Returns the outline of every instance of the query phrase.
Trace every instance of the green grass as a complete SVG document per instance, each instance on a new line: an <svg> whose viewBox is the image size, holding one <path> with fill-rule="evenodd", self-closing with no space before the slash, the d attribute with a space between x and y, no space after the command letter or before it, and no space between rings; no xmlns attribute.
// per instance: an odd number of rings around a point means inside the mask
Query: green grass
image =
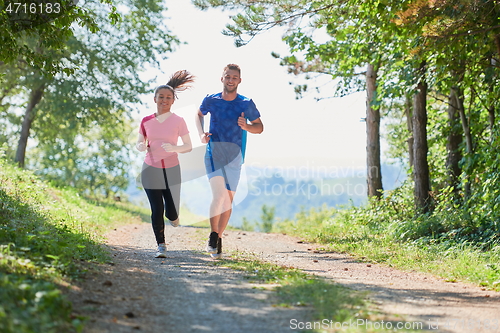
<svg viewBox="0 0 500 333"><path fill-rule="evenodd" d="M438 235L434 237L426 236L408 238L401 231L404 222L391 219L389 214L384 212L366 208L353 208L338 210L325 207L298 214L295 220L288 220L275 224L273 231L299 236L308 241L324 244L324 250L347 253L361 260L377 263L382 263L397 268L407 270L416 270L433 274L442 277L450 282L464 281L492 289L500 290L500 246L495 246L485 249L479 244L465 240L444 238ZM428 222L416 221L413 229L416 233L419 228L431 229L435 227ZM412 227L405 226L406 230Z"/></svg>
<svg viewBox="0 0 500 333"><path fill-rule="evenodd" d="M84 273L91 262L105 262L109 260L108 254L102 245L103 234L118 224L141 221L141 217L148 212L125 203L99 202L81 197L75 189L56 189L43 182L30 172L19 169L0 158L0 332L6 333L43 332L77 332L82 330L84 319L72 316L71 305L61 292L62 286L67 285Z"/></svg>
<svg viewBox="0 0 500 333"><path fill-rule="evenodd" d="M345 332L392 332L388 325L376 327L383 321L395 326L397 321L403 325L406 321L396 316L388 317L376 311L373 305L366 300L366 293L353 290L319 277L307 274L300 270L292 267L285 267L274 264L263 262L250 253L232 252L230 259L224 259L216 261L212 264L218 265L245 272L248 280L258 286L257 288L271 289L276 291L276 301L275 306L286 307L305 307L312 321L302 322L290 322L291 327L313 332L335 332L343 324L347 325L340 331ZM352 325L348 328L348 323L359 323L361 322L367 325ZM263 287L267 283L270 288ZM406 332L411 332L411 330L400 330Z"/></svg>

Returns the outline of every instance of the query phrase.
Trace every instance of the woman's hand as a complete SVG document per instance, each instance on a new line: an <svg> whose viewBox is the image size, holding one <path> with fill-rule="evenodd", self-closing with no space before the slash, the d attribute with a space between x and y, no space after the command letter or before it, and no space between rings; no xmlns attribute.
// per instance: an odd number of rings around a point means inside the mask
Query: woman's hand
<svg viewBox="0 0 500 333"><path fill-rule="evenodd" d="M178 146L173 145L169 143L164 143L160 146L167 152L177 152Z"/></svg>
<svg viewBox="0 0 500 333"><path fill-rule="evenodd" d="M143 152L147 150L147 145L143 142L138 142L136 145L136 149L141 152Z"/></svg>

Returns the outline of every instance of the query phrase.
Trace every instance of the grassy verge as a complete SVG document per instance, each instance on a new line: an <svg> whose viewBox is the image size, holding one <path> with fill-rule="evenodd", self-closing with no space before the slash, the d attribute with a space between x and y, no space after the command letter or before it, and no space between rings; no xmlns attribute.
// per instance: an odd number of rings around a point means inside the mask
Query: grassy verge
<svg viewBox="0 0 500 333"><path fill-rule="evenodd" d="M77 332L82 330L83 318L74 317L71 312L71 305L62 294L60 289L85 272L89 262L106 262L109 258L101 243L103 234L118 223L139 222L146 212L126 203L102 202L98 203L81 197L75 189L56 189L41 181L30 172L18 169L0 158L0 332L10 333L37 332Z"/></svg>
<svg viewBox="0 0 500 333"><path fill-rule="evenodd" d="M486 249L482 245L468 240L456 239L444 235L408 237L409 230L414 233L420 229L432 230L433 226L428 220L424 221L414 220L398 220L382 210L370 208L352 208L340 210L325 207L321 209L316 209L298 214L295 220L286 220L274 225L273 231L285 233L301 237L305 240L324 244L324 249L339 252L347 253L361 260L385 264L396 268L426 272L442 277L451 282L458 281L464 281L500 291L500 246L491 246Z"/></svg>
<svg viewBox="0 0 500 333"><path fill-rule="evenodd" d="M287 307L307 307L313 321L308 322L290 321L290 328L299 331L322 332L392 332L398 323L403 328L397 331L411 332L416 331L411 329L413 323L407 322L395 316L389 318L375 311L373 306L367 302L365 293L346 288L322 278L307 274L293 267L285 267L274 264L262 262L252 254L237 252L233 252L230 259L223 259L212 263L234 269L244 271L248 280L259 285L259 288L272 289L276 291L276 306ZM271 288L261 287L262 284L269 284Z"/></svg>

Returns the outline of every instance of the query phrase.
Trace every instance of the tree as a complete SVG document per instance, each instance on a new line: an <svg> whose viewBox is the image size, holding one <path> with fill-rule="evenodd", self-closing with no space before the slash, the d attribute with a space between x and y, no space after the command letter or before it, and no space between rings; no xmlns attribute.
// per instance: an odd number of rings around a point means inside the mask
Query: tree
<svg viewBox="0 0 500 333"><path fill-rule="evenodd" d="M413 43L406 46L408 55L411 55L413 67L419 67L418 62L426 62L426 81L432 83L430 87L424 88L437 96L447 96L449 117L448 128L448 172L455 197L459 196L459 188L463 189L466 198L470 196L472 175L478 171L474 155L476 155L474 131L481 137L484 127L481 123L474 124L470 121L480 120L479 114L471 112L468 116L464 101L469 95L471 107L480 94L488 112L491 125L494 100L498 100L498 90L489 88L478 94L479 87L488 82L488 87L494 87L495 70L491 66L494 61L494 54L498 55L498 46L500 28L498 21L500 7L496 1L469 1L447 0L436 2L428 2L408 1L408 6L399 14L398 25L407 30L414 36ZM415 192L425 196L425 184L418 184L421 189ZM419 94L423 91L420 80L418 88ZM416 199L422 204L427 201L423 198ZM463 184L459 184L461 171ZM462 128L457 127L458 118ZM465 142L465 149L462 148L461 142ZM460 161L465 161L461 167Z"/></svg>
<svg viewBox="0 0 500 333"><path fill-rule="evenodd" d="M20 61L47 74L51 75L62 72L71 73L74 68L65 64L57 54L63 50L65 44L73 35L72 27L76 24L92 32L97 32L96 18L93 12L87 8L80 7L75 4L79 1L67 0L61 0L53 3L40 0L31 1L23 0L0 0L0 46L0 65L9 65ZM111 23L116 23L119 17L110 0L102 0L101 3L107 5L107 18Z"/></svg>
<svg viewBox="0 0 500 333"><path fill-rule="evenodd" d="M53 139L39 143L33 152L38 156L34 164L35 172L58 186L70 186L81 190L83 194L97 196L102 195L107 197L127 187L130 181L131 151L131 145L127 143L128 134L132 132L132 120L127 118L115 122L114 127L107 124L102 125L95 120L91 126L81 128L76 135L70 131L65 131Z"/></svg>
<svg viewBox="0 0 500 333"><path fill-rule="evenodd" d="M259 229L261 232L265 232L267 233L272 231L272 229L275 217L275 207L270 207L264 204L262 207L261 221L258 225Z"/></svg>
<svg viewBox="0 0 500 333"><path fill-rule="evenodd" d="M413 171L415 186L415 200L417 212L425 213L429 212L431 208L430 185L430 179L428 162L427 157L428 152L427 135L427 94L428 86L425 77L426 64L423 62L418 70L420 79L417 85L417 92L414 96L413 113L412 123L414 167Z"/></svg>
<svg viewBox="0 0 500 333"><path fill-rule="evenodd" d="M21 63L20 67L22 73L18 81L12 84L17 86L16 94L8 96L12 100L26 99L25 111L20 129L21 134L17 150L16 159L20 166L24 166L28 138L33 137L42 147L44 142L55 142L56 138L64 138L69 145L73 144L74 138L83 133L97 121L102 128L109 126L116 126L116 121L123 121L132 110L132 105L139 103L139 96L150 90L151 83L140 78L139 73L145 66L157 66L159 58L165 57L179 41L168 32L163 15L164 6L157 0L124 0L119 2L122 20L115 25L111 25L106 19L107 12L100 3L87 3L87 7L99 18L96 23L99 30L92 34L82 27L74 27L74 34L67 41L63 49L53 55L61 57L57 60L74 69L73 74L60 74L50 75L36 67ZM2 67L7 73L16 67L4 63ZM11 108L9 112L13 118L16 110Z"/></svg>
<svg viewBox="0 0 500 333"><path fill-rule="evenodd" d="M460 179L461 171L460 162L462 158L460 147L462 143L463 132L461 129L460 117L459 115L456 94L454 89L450 89L450 93L448 100L449 105L447 109L449 132L447 142L447 155L446 166L448 170L448 174L449 180L448 184L452 189L452 191L456 200L458 199L460 191Z"/></svg>
<svg viewBox="0 0 500 333"><path fill-rule="evenodd" d="M120 118L127 109L126 104L139 102L138 96L146 92L150 83L140 79L138 72L147 64L155 65L159 54L163 56L172 50L172 44L177 43L177 39L168 33L168 29L164 26L163 9L156 1L123 1L129 12L121 14L124 19L115 26L109 24L103 19L99 20L99 31L93 34L88 34L85 29L75 29L75 35L67 43L65 48L66 54L63 60L75 67L80 66L73 75L67 76L61 74L53 77L45 75L35 68L27 68L38 80L28 80L33 83L31 90L39 94L30 93L21 133L16 160L23 167L26 142L37 112L41 113L44 121L33 125L38 129L39 140L43 140L40 134L56 130L60 121L68 123L67 128L76 128L74 122L89 122L93 120L105 121ZM102 15L106 15L99 4L95 4L94 12ZM42 101L42 96L46 101L35 110L30 106L35 106ZM55 127L47 127L47 123L53 123ZM74 117L67 117L70 113Z"/></svg>
<svg viewBox="0 0 500 333"><path fill-rule="evenodd" d="M382 183L380 153L380 111L378 106L373 104L376 104L377 78L377 69L373 64L368 64L366 73L367 107L366 115L367 147L367 187L368 197L374 197L378 198L382 196L382 192L383 188Z"/></svg>

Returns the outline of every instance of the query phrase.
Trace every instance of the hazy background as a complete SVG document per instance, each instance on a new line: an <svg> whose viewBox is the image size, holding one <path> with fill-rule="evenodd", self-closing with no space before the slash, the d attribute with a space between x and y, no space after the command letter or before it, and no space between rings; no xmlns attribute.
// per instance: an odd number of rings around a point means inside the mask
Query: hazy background
<svg viewBox="0 0 500 333"><path fill-rule="evenodd" d="M196 112L203 98L208 94L219 92L222 87L220 79L224 66L229 63L239 64L242 69L242 82L239 87L239 93L253 99L259 110L266 130L260 135L249 134L247 146L246 160L230 224L239 225L244 215L250 220L259 219L261 205L276 206L276 216L280 218L290 218L301 209L307 209L325 204L332 206L348 204L359 204L366 200L366 181L365 174L366 144L365 123L360 120L365 117L365 92L353 94L342 98L331 98L335 88L330 77L323 76L307 84L322 86L321 95L313 92L298 101L289 81L298 80L279 65L279 59L272 58L271 51L282 55L287 53L287 47L281 40L282 30L276 29L258 36L247 45L240 48L235 48L232 38L220 34L228 20L229 13L213 9L203 12L197 9L187 0L167 1L168 26L184 43L166 60L161 63L162 73L155 70L146 70L143 77L148 79L156 77L157 84L165 84L172 73L181 69L187 69L198 78L192 89L181 93L171 110L186 119L194 146L194 154L201 157L204 149L198 138L194 121ZM182 204L198 215L207 216L211 193L206 175L194 179L184 178L182 193ZM382 169L385 189L395 188L405 174L400 167L384 165ZM143 99L145 103L141 113L137 115L137 125L144 116L156 112L152 94ZM128 193L132 200L147 206L146 195L132 183ZM144 155L137 152L137 164L141 165ZM133 142L136 137L135 131L130 137ZM324 97L319 102L314 97Z"/></svg>

